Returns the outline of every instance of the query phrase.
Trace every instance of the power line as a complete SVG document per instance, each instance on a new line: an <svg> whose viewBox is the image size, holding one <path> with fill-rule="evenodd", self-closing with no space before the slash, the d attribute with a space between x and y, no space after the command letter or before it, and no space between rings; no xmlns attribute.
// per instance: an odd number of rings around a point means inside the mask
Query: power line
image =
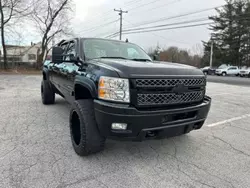
<svg viewBox="0 0 250 188"><path fill-rule="evenodd" d="M171 40L175 42L185 44L189 44L185 42L182 42L171 39L165 37L155 33L149 33L157 37L159 37L167 41ZM136 25L132 23L131 22L124 19L124 21L125 21L130 24L134 26Z"/></svg>
<svg viewBox="0 0 250 188"><path fill-rule="evenodd" d="M129 32L139 30L151 29L159 27L164 27L169 26L180 25L190 23L192 23L206 21L209 19L205 17L205 18L196 19L183 21L181 22L170 23L170 24L159 25L148 27L139 28L124 30L125 32ZM250 17L245 17L243 18L239 18L235 20L249 20L250 18ZM154 33L150 33L152 34L159 37L163 38L167 40L171 40L172 39L168 39L162 36L158 35ZM118 33L114 33L107 36L108 37L113 37L117 36ZM128 21L129 20L123 20L126 22L130 24L131 25L136 26L135 24ZM183 43L185 42L181 42L175 41L179 43ZM187 44L186 42L185 44Z"/></svg>
<svg viewBox="0 0 250 188"><path fill-rule="evenodd" d="M147 10L145 11L149 11L153 10L167 6L181 1L183 0L174 0L170 2L169 3L158 6Z"/></svg>
<svg viewBox="0 0 250 188"><path fill-rule="evenodd" d="M160 22L166 20L182 17L203 12L213 9L218 8L224 6L222 5L223 6L218 6L206 9L198 10L200 11L191 12L183 14L170 17L165 17L155 20L147 22L142 23L137 26L147 25L153 23ZM135 7L131 9L130 10L145 6L153 3L158 1L160 0L154 0L156 1L152 1L148 3L141 5L137 7ZM97 17L99 15L104 15L104 16L101 17L105 17L105 15L111 15L110 11L108 11L102 14L98 14L97 16L94 17ZM133 3L139 2L141 1L130 1L127 3L131 2L129 3L135 2ZM106 19L106 20L109 19L113 18L111 17L107 18ZM91 28L89 29L87 30L89 30L93 29ZM91 22L86 22L88 23L92 22L90 21ZM97 29L99 27L98 25ZM170 4L169 2L168 4Z"/></svg>
<svg viewBox="0 0 250 188"><path fill-rule="evenodd" d="M146 25L154 23L163 21L172 19L177 18L179 18L191 15L196 14L203 12L210 11L208 10L213 10L217 8L219 8L225 5L220 5L222 6L210 7L212 8L203 9L196 11L186 13L177 15L175 16L168 17L164 17L159 19L146 22L142 22L141 24L138 24L138 26Z"/></svg>
<svg viewBox="0 0 250 188"><path fill-rule="evenodd" d="M86 33L94 31L99 28L102 27L104 27L113 23L117 22L119 19L115 20L114 20L110 22L105 23L101 25L90 28L82 31L80 31Z"/></svg>
<svg viewBox="0 0 250 188"><path fill-rule="evenodd" d="M139 8L149 5L158 1L161 1L159 0L155 0L141 5L139 5L137 6L128 10L129 11Z"/></svg>
<svg viewBox="0 0 250 188"><path fill-rule="evenodd" d="M93 18L92 16L91 19L99 17L105 18L104 17L112 14L112 12L110 12L114 9L109 9L108 11L101 13L96 14ZM143 0L130 0L132 1L128 1L128 2L124 4L128 4L126 5L125 6L125 7L130 6L128 5L132 4L142 1ZM89 21L84 24L87 24L92 22L94 21ZM111 19L111 17L107 18L110 19ZM105 20L107 20L106 18Z"/></svg>
<svg viewBox="0 0 250 188"><path fill-rule="evenodd" d="M156 31L171 30L176 29L187 28L192 27L196 27L206 25L212 24L214 22L206 22L208 23L197 24L182 26L177 27L165 28L151 30L141 31L124 32L124 34L131 34L140 33L144 33Z"/></svg>
<svg viewBox="0 0 250 188"><path fill-rule="evenodd" d="M172 23L160 25L151 26L138 28L132 29L128 29L126 30L125 28L124 32L129 31L133 31L140 30L149 29L161 27L176 25L180 25L190 23L192 23L206 21L209 19L207 18L202 18L200 19L196 19L188 21L185 21Z"/></svg>
<svg viewBox="0 0 250 188"><path fill-rule="evenodd" d="M104 38L112 38L119 35L120 32L116 32L114 33L109 35Z"/></svg>
<svg viewBox="0 0 250 188"><path fill-rule="evenodd" d="M160 25L149 27L139 28L127 30L124 30L124 34L130 34L143 33L156 31L167 30L183 28L192 27L200 26L205 25L211 24L213 22L206 23L202 23L190 25L186 25L177 27L166 28L162 28L151 30L145 30L146 29L151 29L159 27L163 27L177 25L191 23L206 21L209 20L206 18L202 18L200 19L199 19L187 21L180 22L168 24ZM117 35L119 33L113 33L113 34L106 36L108 37L112 37ZM162 36L158 35L157 36L154 32L153 35L163 38L167 40L169 40ZM123 20L133 25L135 25L126 20ZM145 31L143 31L144 29Z"/></svg>
<svg viewBox="0 0 250 188"><path fill-rule="evenodd" d="M109 9L108 11L101 13L96 14L94 17L90 17L93 19L93 18L102 17L103 18L104 17L112 14L113 9ZM130 6L128 5L133 4L144 0L131 0L127 2L124 4L128 4L123 7L125 7ZM84 23L87 24L92 22L94 21L90 21L88 22ZM107 18L110 19L111 19L111 17Z"/></svg>
<svg viewBox="0 0 250 188"><path fill-rule="evenodd" d="M108 35L114 31L114 29L111 29L113 30L108 30L110 31L106 32L93 36L95 37L99 37L103 36ZM115 22L116 23L119 21Z"/></svg>
<svg viewBox="0 0 250 188"><path fill-rule="evenodd" d="M173 29L184 28L192 26L197 26L211 24L215 23L213 21L208 23L200 23L191 25L187 25L175 27L169 28L163 28L161 27L172 26L181 25L191 23L201 22L208 21L208 18L199 18L201 19L196 19L187 21L177 22L168 24L158 25L146 27L137 28L124 30L125 34L136 33L149 32L153 31L157 31ZM237 19L235 20L249 20L250 18L250 17L246 17ZM149 29L155 29L155 30L147 30ZM160 29L156 29L154 28L158 28Z"/></svg>
<svg viewBox="0 0 250 188"><path fill-rule="evenodd" d="M126 4L132 4L137 3L141 1L144 1L142 0L132 0L125 3Z"/></svg>

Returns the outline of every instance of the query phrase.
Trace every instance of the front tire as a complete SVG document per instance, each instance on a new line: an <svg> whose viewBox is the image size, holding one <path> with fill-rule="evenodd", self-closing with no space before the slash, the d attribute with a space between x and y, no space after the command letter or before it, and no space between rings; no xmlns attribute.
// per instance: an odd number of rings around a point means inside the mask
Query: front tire
<svg viewBox="0 0 250 188"><path fill-rule="evenodd" d="M82 100L78 100L73 103L72 108L70 112L70 131L72 144L74 149L77 154L81 156L85 156L102 151L104 148L105 141L105 137L101 136L95 118L94 111L93 100L89 99L86 99Z"/></svg>
<svg viewBox="0 0 250 188"><path fill-rule="evenodd" d="M42 80L41 87L41 91L42 103L46 105L50 104L54 104L55 102L55 93L49 81L47 80Z"/></svg>
<svg viewBox="0 0 250 188"><path fill-rule="evenodd" d="M228 73L224 72L223 71L222 76L226 76L227 74Z"/></svg>

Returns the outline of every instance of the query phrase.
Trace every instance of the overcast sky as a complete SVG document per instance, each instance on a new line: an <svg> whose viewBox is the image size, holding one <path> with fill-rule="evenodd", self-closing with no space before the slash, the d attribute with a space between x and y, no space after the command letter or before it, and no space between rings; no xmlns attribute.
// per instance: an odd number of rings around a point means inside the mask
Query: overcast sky
<svg viewBox="0 0 250 188"><path fill-rule="evenodd" d="M139 24L149 21L153 21L161 18L174 16L217 6L223 5L226 1L222 0L149 0L87 0L75 0L75 8L74 19L72 20L72 24L75 29L75 33L77 36L100 37L104 37L115 32L119 31L118 12L114 12L113 8L121 8L129 13L124 14L123 29L132 28ZM201 26L199 27L187 28L163 31L159 31L150 33L142 33L126 35L122 35L124 40L127 38L132 42L136 43L146 49L152 46L156 46L158 42L161 47L176 46L188 49L194 49L197 44L201 44L201 40L208 40L211 32L208 30L208 26ZM172 23L183 21L187 21L195 19L205 18L215 14L214 10L204 12L183 17L150 24L141 27ZM116 20L118 21L111 24L106 24ZM97 26L106 25L102 27ZM114 38L118 40L118 37Z"/></svg>
<svg viewBox="0 0 250 188"><path fill-rule="evenodd" d="M75 37L104 37L119 31L119 19L118 12L114 12L114 8L118 9L121 8L129 13L124 14L123 29L132 28L143 23L188 13L214 7L225 4L225 0L73 0L73 11L71 24ZM157 45L157 43L163 48L171 46L176 46L181 48L188 49L195 53L203 49L197 50L197 45L201 45L202 40L207 41L211 35L207 25L197 27L153 32L147 33L140 33L127 35L123 35L123 40L128 38L130 42L136 43L141 46L146 50ZM198 19L206 18L216 13L215 10L208 11L179 18L172 19L141 26L143 27L187 21ZM23 32L22 44L30 44L31 41L36 42L40 39L39 35L30 25L28 21L27 27L17 27ZM14 38L10 36L8 39L7 44L14 43L18 44L18 41L14 41ZM118 35L117 37L113 39L118 39Z"/></svg>

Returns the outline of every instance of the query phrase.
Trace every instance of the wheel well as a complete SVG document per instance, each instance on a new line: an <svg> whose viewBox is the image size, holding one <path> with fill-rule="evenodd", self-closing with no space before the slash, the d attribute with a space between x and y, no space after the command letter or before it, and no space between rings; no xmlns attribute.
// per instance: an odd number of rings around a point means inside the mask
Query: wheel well
<svg viewBox="0 0 250 188"><path fill-rule="evenodd" d="M46 74L47 73L43 72L43 80L47 80Z"/></svg>
<svg viewBox="0 0 250 188"><path fill-rule="evenodd" d="M81 85L77 84L75 86L75 98L76 100L81 99L88 99L92 98L92 96L89 90L90 89L88 89L85 87Z"/></svg>

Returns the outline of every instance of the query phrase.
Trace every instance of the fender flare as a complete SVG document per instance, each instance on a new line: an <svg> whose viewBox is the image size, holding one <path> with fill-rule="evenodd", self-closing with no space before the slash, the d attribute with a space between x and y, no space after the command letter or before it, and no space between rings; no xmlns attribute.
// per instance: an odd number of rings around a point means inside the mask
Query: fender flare
<svg viewBox="0 0 250 188"><path fill-rule="evenodd" d="M96 86L94 82L95 81L93 81L88 78L80 76L76 76L74 86L74 91L75 89L75 85L82 85L80 86L84 87L89 90L90 94L91 94L92 98L96 98L97 96L97 91Z"/></svg>
<svg viewBox="0 0 250 188"><path fill-rule="evenodd" d="M49 80L49 70L47 68L43 68L42 74L43 76L44 81L45 80ZM44 76L45 76L45 77L44 78Z"/></svg>

